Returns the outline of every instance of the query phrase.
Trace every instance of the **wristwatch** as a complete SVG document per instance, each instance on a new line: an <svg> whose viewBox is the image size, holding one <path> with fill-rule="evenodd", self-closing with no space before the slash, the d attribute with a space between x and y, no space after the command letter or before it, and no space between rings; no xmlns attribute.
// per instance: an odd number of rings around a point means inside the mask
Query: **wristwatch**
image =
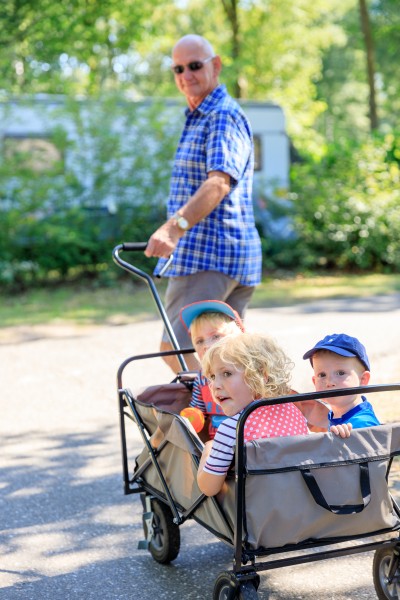
<svg viewBox="0 0 400 600"><path fill-rule="evenodd" d="M190 229L190 227L189 223L185 217L181 216L177 211L172 217L176 222L178 226L181 230L186 231Z"/></svg>

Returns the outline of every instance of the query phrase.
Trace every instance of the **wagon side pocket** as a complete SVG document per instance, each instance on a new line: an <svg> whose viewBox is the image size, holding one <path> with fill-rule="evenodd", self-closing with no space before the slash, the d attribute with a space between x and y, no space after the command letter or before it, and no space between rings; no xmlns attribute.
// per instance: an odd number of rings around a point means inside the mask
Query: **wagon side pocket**
<svg viewBox="0 0 400 600"><path fill-rule="evenodd" d="M359 472L359 482L362 499L362 503L356 504L345 504L337 505L329 504L325 497L314 476L311 469L301 469L300 472L307 487L317 504L323 508L337 515L347 515L359 513L367 507L371 500L371 490L369 464L368 462L362 462L358 464ZM343 483L342 478L341 479L341 483Z"/></svg>

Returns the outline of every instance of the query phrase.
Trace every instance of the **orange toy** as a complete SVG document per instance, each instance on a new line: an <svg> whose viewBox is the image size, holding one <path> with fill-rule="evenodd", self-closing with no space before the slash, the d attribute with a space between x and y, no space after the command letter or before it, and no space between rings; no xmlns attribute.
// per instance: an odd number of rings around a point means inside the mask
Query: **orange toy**
<svg viewBox="0 0 400 600"><path fill-rule="evenodd" d="M196 432L200 432L204 426L205 420L204 415L200 409L193 407L188 407L181 410L180 415L187 418L190 422Z"/></svg>

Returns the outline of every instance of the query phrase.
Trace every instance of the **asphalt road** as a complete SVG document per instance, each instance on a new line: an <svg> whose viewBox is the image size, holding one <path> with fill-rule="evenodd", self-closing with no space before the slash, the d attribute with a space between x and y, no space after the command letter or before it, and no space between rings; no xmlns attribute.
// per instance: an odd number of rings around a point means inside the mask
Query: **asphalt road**
<svg viewBox="0 0 400 600"><path fill-rule="evenodd" d="M181 551L171 566L159 566L146 551L138 551L137 544L143 535L140 501L137 496L123 496L115 378L117 367L127 356L157 351L161 327L157 319L133 325L76 328L63 325L47 327L23 327L0 331L1 434L0 475L0 600L141 599L210 599L217 574L231 566L231 550L198 525L189 521L181 527ZM327 333L344 332L358 336L366 345L372 365L372 384L400 381L400 294L357 300L336 300L282 309L250 309L246 320L248 329L269 333L278 339L296 363L292 385L300 391L312 391L310 363L302 360L302 354ZM372 555L364 554L280 569L262 574L259 598L274 600L355 600L376 598L371 573ZM133 388L170 380L169 370L160 361L143 362L129 373L128 385ZM374 406L384 420L387 408L378 401ZM142 445L137 437L138 451Z"/></svg>

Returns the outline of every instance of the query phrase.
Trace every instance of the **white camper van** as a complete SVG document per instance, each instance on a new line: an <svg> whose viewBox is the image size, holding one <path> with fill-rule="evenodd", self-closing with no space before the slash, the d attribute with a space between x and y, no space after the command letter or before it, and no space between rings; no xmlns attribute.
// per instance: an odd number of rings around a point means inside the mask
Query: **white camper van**
<svg viewBox="0 0 400 600"><path fill-rule="evenodd" d="M266 236L276 239L289 239L295 236L290 215L291 202L289 198L290 144L289 138L286 132L285 117L282 108L276 104L246 101L240 102L250 121L253 131L255 150L255 167L253 191L254 208L256 221Z"/></svg>
<svg viewBox="0 0 400 600"><path fill-rule="evenodd" d="M288 197L290 157L289 152L289 140L286 133L284 112L280 106L269 103L241 101L242 106L250 121L253 129L255 148L254 203L256 219L265 234L280 238L290 237L291 232L290 219L285 215ZM83 185L91 186L91 178L89 170L81 165L81 158L74 157L73 145L62 154L51 137L56 126L61 126L71 139L77 138L76 126L62 109L66 100L61 96L38 95L30 98L16 98L11 100L0 102L0 130L1 148L4 153L18 152L26 157L31 167L41 171L55 162L64 163L70 168L76 163L74 167L77 171L82 170ZM170 122L175 124L179 131L183 125L183 104L177 100L165 100L164 110L168 113ZM132 146L132 137L115 119L114 130L126 139L126 146ZM111 211L118 198L106 198L104 203ZM148 106L157 100L147 100L137 103L144 107ZM150 125L146 131L146 138L151 139L153 133ZM81 101L83 114L85 110L85 101ZM270 208L278 206L278 213ZM157 139L154 134L154 145ZM90 142L87 146L90 153Z"/></svg>

